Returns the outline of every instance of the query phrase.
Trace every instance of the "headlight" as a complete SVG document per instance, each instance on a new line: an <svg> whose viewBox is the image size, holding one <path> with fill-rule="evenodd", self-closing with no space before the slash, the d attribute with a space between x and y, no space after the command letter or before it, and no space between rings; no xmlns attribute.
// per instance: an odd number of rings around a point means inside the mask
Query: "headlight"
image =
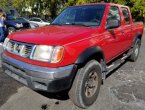
<svg viewBox="0 0 145 110"><path fill-rule="evenodd" d="M41 45L37 45L34 47L34 51L32 52L31 59L41 61L53 63L57 63L60 62L63 56L63 51L64 51L63 47L59 46L53 47L54 46Z"/></svg>
<svg viewBox="0 0 145 110"><path fill-rule="evenodd" d="M3 48L6 49L6 47L10 39L8 38L6 38L3 44Z"/></svg>
<svg viewBox="0 0 145 110"><path fill-rule="evenodd" d="M40 45L33 47L35 48L34 53L31 54L33 54L31 58L35 60L44 61L49 61L51 57L53 48L52 46Z"/></svg>
<svg viewBox="0 0 145 110"><path fill-rule="evenodd" d="M40 26L37 24L30 24L31 28L35 28Z"/></svg>
<svg viewBox="0 0 145 110"><path fill-rule="evenodd" d="M39 25L38 24L34 24L34 27L39 27Z"/></svg>
<svg viewBox="0 0 145 110"><path fill-rule="evenodd" d="M15 26L18 28L24 27L23 26L22 22L20 25L18 22Z"/></svg>

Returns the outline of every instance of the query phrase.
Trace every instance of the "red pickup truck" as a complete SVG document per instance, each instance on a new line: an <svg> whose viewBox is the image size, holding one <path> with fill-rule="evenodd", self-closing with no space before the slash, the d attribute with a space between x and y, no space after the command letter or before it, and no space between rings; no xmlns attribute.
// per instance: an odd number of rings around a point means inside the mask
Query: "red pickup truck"
<svg viewBox="0 0 145 110"><path fill-rule="evenodd" d="M52 93L67 90L70 98L76 105L82 108L86 108L94 103L98 95L102 81L106 78L107 74L117 67L127 59L129 59L133 61L137 60L141 44L141 41L143 33L143 22L133 23L131 14L129 8L125 6L109 3L96 3L94 4L90 4L68 7L52 22L50 26L43 27L35 29L31 29L19 32L14 33L8 36L5 41L3 45L4 49L2 56L2 66L5 73L34 90L40 90L50 92Z"/></svg>

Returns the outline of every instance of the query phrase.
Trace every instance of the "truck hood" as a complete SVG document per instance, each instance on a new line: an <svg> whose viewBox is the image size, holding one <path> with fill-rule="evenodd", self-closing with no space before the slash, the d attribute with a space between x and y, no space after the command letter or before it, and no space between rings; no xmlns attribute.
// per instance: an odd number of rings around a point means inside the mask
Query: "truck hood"
<svg viewBox="0 0 145 110"><path fill-rule="evenodd" d="M89 33L89 35L93 33L96 28L87 27L73 26L53 26L52 25L48 26L39 28L31 29L19 32L14 33L9 36L10 39L13 40L21 42L24 42L34 44L53 45L62 45L72 42L82 39L84 38L82 37L86 37Z"/></svg>

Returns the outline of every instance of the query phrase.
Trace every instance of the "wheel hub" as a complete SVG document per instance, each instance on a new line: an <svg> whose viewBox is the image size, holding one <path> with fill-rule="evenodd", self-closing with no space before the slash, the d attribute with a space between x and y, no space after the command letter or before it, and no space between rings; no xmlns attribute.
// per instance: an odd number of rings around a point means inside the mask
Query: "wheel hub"
<svg viewBox="0 0 145 110"><path fill-rule="evenodd" d="M98 74L94 71L92 72L90 72L88 77L89 77L85 84L85 94L87 98L88 96L88 98L93 96L95 93L97 89L98 85Z"/></svg>
<svg viewBox="0 0 145 110"><path fill-rule="evenodd" d="M135 49L135 56L137 56L139 52L139 46L137 45Z"/></svg>

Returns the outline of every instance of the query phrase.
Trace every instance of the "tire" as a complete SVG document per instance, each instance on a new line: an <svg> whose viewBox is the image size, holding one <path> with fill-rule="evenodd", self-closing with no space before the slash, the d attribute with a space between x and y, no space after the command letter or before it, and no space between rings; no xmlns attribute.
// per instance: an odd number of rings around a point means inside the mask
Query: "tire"
<svg viewBox="0 0 145 110"><path fill-rule="evenodd" d="M69 96L70 98L74 103L76 105L81 108L87 108L95 102L98 96L100 89L101 84L102 84L101 66L96 60L92 60L88 62L84 67L79 69L74 80L72 87L69 92Z"/></svg>
<svg viewBox="0 0 145 110"><path fill-rule="evenodd" d="M139 40L138 38L135 42L135 43L133 47L133 51L130 57L129 56L129 60L135 62L138 58L140 50L141 42L140 38Z"/></svg>
<svg viewBox="0 0 145 110"><path fill-rule="evenodd" d="M13 27L8 27L8 33L9 35L13 33L14 32L16 32L16 29Z"/></svg>

